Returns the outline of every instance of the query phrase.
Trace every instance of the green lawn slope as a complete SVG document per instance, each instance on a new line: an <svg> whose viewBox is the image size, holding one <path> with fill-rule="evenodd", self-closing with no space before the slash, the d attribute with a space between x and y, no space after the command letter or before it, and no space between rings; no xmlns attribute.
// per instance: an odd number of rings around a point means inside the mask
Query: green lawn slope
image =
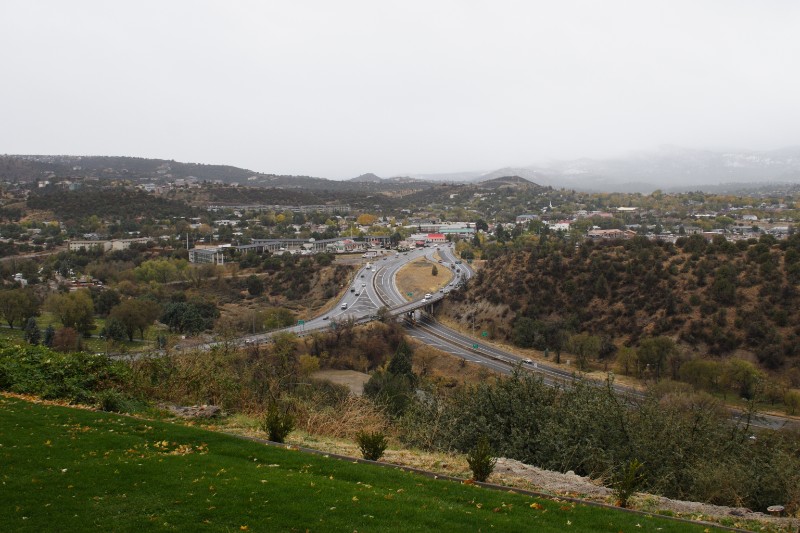
<svg viewBox="0 0 800 533"><path fill-rule="evenodd" d="M441 480L435 480L396 469L355 463L269 446L193 427L26 401L0 395L0 522L4 531L269 531L609 531L708 531L707 527L613 510L540 499Z"/></svg>

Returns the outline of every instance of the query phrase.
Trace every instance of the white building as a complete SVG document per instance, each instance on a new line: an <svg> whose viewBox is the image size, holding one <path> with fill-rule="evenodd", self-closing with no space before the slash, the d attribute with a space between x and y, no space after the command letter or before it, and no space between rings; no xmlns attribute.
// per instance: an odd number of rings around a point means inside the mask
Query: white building
<svg viewBox="0 0 800 533"><path fill-rule="evenodd" d="M87 250L95 248L100 248L104 251L110 251L127 250L133 243L145 244L151 241L151 239L147 237L141 238L134 238L107 240L73 240L69 241L69 250L72 251Z"/></svg>
<svg viewBox="0 0 800 533"><path fill-rule="evenodd" d="M196 247L189 250L189 261L193 263L201 264L206 263L224 265L224 248L218 247L198 248Z"/></svg>
<svg viewBox="0 0 800 533"><path fill-rule="evenodd" d="M566 220L561 221L548 223L549 228L554 231L569 231L571 227L571 222Z"/></svg>

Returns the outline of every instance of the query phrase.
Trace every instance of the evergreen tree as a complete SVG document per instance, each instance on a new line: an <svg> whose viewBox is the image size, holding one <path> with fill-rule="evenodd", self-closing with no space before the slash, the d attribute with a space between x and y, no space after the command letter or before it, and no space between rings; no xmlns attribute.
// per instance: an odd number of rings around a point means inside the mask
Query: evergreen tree
<svg viewBox="0 0 800 533"><path fill-rule="evenodd" d="M409 345L403 340L398 347L397 351L385 369L376 371L364 387L364 394L385 406L391 415L400 416L405 412L410 403L416 387L417 378L412 369L412 351Z"/></svg>
<svg viewBox="0 0 800 533"><path fill-rule="evenodd" d="M52 325L48 325L44 333L43 344L48 347L52 347L55 334L55 330Z"/></svg>
<svg viewBox="0 0 800 533"><path fill-rule="evenodd" d="M387 372L396 375L402 375L411 377L415 377L412 368L412 349L405 340L402 340L399 345L395 354L390 361L387 367Z"/></svg>
<svg viewBox="0 0 800 533"><path fill-rule="evenodd" d="M109 318L101 334L104 338L116 341L120 341L124 340L128 332L123 322L116 318Z"/></svg>
<svg viewBox="0 0 800 533"><path fill-rule="evenodd" d="M31 316L27 321L24 330L24 334L26 341L33 345L37 345L40 343L42 335L41 331L38 326L36 319Z"/></svg>

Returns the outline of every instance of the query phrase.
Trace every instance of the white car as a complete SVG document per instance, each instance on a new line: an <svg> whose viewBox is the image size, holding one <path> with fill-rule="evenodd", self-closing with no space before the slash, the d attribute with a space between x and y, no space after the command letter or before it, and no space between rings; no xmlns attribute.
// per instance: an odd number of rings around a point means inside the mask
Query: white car
<svg viewBox="0 0 800 533"><path fill-rule="evenodd" d="M341 303L341 309L347 309L348 305L347 303L343 303L342 305Z"/></svg>
<svg viewBox="0 0 800 533"><path fill-rule="evenodd" d="M430 293L426 293L424 297L425 300L430 299L432 296L432 294Z"/></svg>

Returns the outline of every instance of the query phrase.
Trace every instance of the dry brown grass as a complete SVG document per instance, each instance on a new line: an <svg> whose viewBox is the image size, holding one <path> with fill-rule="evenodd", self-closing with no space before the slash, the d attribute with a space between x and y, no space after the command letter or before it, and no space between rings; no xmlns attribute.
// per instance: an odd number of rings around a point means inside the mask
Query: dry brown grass
<svg viewBox="0 0 800 533"><path fill-rule="evenodd" d="M403 448L396 436L389 433L389 446L380 462L420 468L441 474L467 478L471 474L464 455ZM355 432L337 436L317 431L330 426L322 425L315 427L313 432L308 430L305 424L298 424L298 426L286 439L287 445L311 448L329 453L338 454L354 457L360 457L361 453L355 439ZM265 433L258 428L259 420L253 416L236 415L227 420L225 424L211 429L226 431L230 433L255 437L265 438ZM362 426L356 429L376 430L386 430L386 427L376 426ZM351 430L356 424L350 424Z"/></svg>
<svg viewBox="0 0 800 533"><path fill-rule="evenodd" d="M323 369L325 370L319 370L311 374L311 379L326 380L336 384L345 386L349 389L351 394L359 396L363 393L363 386L369 380L370 376L362 372L351 370Z"/></svg>
<svg viewBox="0 0 800 533"><path fill-rule="evenodd" d="M321 435L333 438L354 440L356 435L360 431L386 431L389 423L385 413L372 402L364 397L354 396L349 396L335 406L327 406L321 409L312 405L304 404L297 405L297 429L301 430L310 434Z"/></svg>
<svg viewBox="0 0 800 533"><path fill-rule="evenodd" d="M437 291L449 283L452 279L452 275L449 269L445 268L438 264L423 258L420 258L409 263L399 270L396 277L397 287L400 292L406 300L418 299L426 293L432 293ZM438 275L434 276L431 274L433 265L437 265ZM412 297L407 297L408 293L412 293Z"/></svg>
<svg viewBox="0 0 800 533"><path fill-rule="evenodd" d="M493 374L483 367L424 344L410 339L414 347L413 364L414 372L443 386L452 386L464 384L477 384L483 382Z"/></svg>

